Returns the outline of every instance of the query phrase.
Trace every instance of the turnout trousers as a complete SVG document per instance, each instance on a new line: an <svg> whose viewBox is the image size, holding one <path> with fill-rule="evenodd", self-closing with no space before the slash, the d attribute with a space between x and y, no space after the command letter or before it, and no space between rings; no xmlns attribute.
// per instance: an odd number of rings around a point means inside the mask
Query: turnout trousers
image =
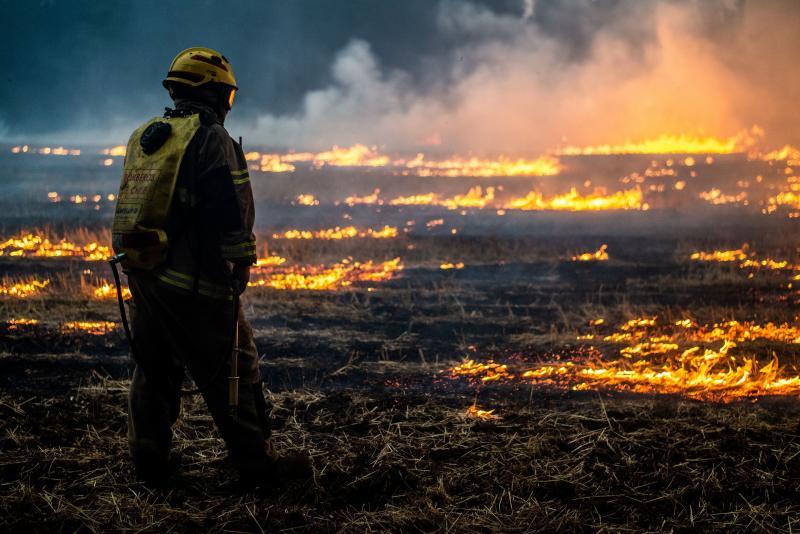
<svg viewBox="0 0 800 534"><path fill-rule="evenodd" d="M228 383L230 354L233 340L233 301L207 298L168 290L150 275L130 275L129 284L133 297L131 326L134 340L136 364L129 393L128 428L129 447L137 472L142 476L164 473L168 465L172 439L172 428L180 413L181 401L180 391L185 368L197 385L211 384L201 392L210 413L228 449L234 464L240 471L259 465L266 459L270 430L258 364L258 356L251 327L239 309L239 403L238 418L231 417L228 404Z"/></svg>

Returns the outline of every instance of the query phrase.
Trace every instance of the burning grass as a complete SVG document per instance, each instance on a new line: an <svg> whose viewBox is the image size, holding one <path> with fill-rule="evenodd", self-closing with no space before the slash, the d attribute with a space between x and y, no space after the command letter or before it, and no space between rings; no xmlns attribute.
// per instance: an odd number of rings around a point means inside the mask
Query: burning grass
<svg viewBox="0 0 800 534"><path fill-rule="evenodd" d="M608 244L602 244L596 251L583 253L577 255L572 257L572 261L609 261L609 256L607 252Z"/></svg>
<svg viewBox="0 0 800 534"><path fill-rule="evenodd" d="M357 144L350 147L341 148L336 146L327 151L319 152L261 153L256 151L246 154L247 160L253 162L253 167L263 172L294 172L300 167L317 170L327 168L373 169L380 168L399 175L456 177L463 176L488 177L507 176L552 176L560 173L561 165L557 158L547 155L534 159L500 157L491 159L455 155L447 159L430 159L420 152L412 158L394 157L381 153L374 147Z"/></svg>
<svg viewBox="0 0 800 534"><path fill-rule="evenodd" d="M334 240L358 238L365 238L384 239L397 237L398 233L397 228L387 225L378 229L369 228L365 230L359 230L353 226L329 228L315 231L294 229L285 231L281 233L273 233L272 239L303 239L308 240L313 239L330 240Z"/></svg>
<svg viewBox="0 0 800 534"><path fill-rule="evenodd" d="M581 147L571 146L559 150L557 154L576 156L636 154L729 154L737 152L746 152L765 132L755 125L750 131L744 131L734 136L727 138L686 134L663 134L659 137L637 142L630 141L620 144L609 144Z"/></svg>
<svg viewBox="0 0 800 534"><path fill-rule="evenodd" d="M67 258L77 258L89 261L107 260L111 255L111 248L105 243L110 243L110 236L108 232L102 232L99 236L84 229L73 232L71 236L56 237L49 230L39 230L32 232L23 232L0 243L0 256L19 257Z"/></svg>
<svg viewBox="0 0 800 534"><path fill-rule="evenodd" d="M49 286L51 281L48 279L38 279L30 278L21 280L17 280L6 277L0 283L0 297L15 298L27 298L33 296L39 295Z"/></svg>
<svg viewBox="0 0 800 534"><path fill-rule="evenodd" d="M334 290L350 286L356 282L380 282L392 279L403 267L399 258L382 262L374 262L370 260L365 262L355 261L351 258L345 258L339 263L329 266L298 266L268 265L259 267L248 285L252 287L263 287L281 290Z"/></svg>
<svg viewBox="0 0 800 534"><path fill-rule="evenodd" d="M636 318L628 321L606 335L586 334L577 337L582 341L625 345L615 351L589 346L567 358L532 360L519 357L508 363L501 363L491 359L484 361L469 359L448 369L446 376L454 380L465 378L475 384L524 382L539 387L575 390L606 390L648 393L677 394L699 399L719 401L775 395L800 396L800 372L794 367L781 366L775 352L764 360L748 350L736 353L737 343L766 340L780 344L800 344L800 327L787 324L758 324L747 322L731 321L702 326L690 320L677 321L672 325L658 326L656 318ZM593 322L597 328L603 328L603 322ZM718 347L701 346L720 342Z"/></svg>

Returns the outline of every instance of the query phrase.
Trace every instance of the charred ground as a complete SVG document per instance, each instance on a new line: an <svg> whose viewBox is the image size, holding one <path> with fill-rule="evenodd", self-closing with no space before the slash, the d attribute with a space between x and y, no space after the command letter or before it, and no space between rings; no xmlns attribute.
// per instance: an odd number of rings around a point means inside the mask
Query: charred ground
<svg viewBox="0 0 800 534"><path fill-rule="evenodd" d="M283 291L253 288L247 296L247 312L255 328L280 448L309 450L316 473L311 484L257 493L241 493L230 476L222 446L200 399L186 399L175 443L183 465L168 489L150 490L135 482L125 454L125 405L130 366L119 329L100 335L64 331L59 320L116 320L113 301L93 301L78 290L40 299L3 300L0 368L2 519L4 529L259 530L457 530L462 531L739 529L787 530L796 527L800 459L799 406L794 398L781 397L718 403L665 395L640 395L614 391L580 392L521 383L476 383L447 378L446 368L466 357L490 357L500 360L580 357L588 342L576 339L597 316L612 324L648 314L672 319L794 321L797 297L780 273L759 270L753 278L736 266L687 262L688 251L726 244L717 238L592 236L572 239L409 236L385 242L282 244L271 252L323 260L359 252L384 259L403 251L405 269L393 280L332 291ZM4 269L47 272L66 287L84 272L87 264L60 260L22 263L6 258ZM760 341L743 345L766 359L777 351L783 364L794 365L799 352L794 346ZM774 234L751 244L761 252L794 260L794 241ZM612 259L607 262L572 262L569 254L594 248L607 241ZM472 404L496 410L492 419L469 418L465 411ZM443 260L464 261L463 269L440 270ZM727 241L730 247L751 236L743 229ZM19 315L39 319L38 324L11 324Z"/></svg>

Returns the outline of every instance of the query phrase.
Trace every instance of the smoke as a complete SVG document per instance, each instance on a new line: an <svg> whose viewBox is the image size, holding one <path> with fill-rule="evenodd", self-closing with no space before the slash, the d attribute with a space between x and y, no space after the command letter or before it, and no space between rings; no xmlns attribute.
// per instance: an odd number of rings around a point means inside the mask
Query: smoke
<svg viewBox="0 0 800 534"><path fill-rule="evenodd" d="M432 145L443 151L485 153L533 154L565 144L615 143L673 133L700 133L729 137L758 123L775 142L797 142L798 102L800 79L791 68L800 43L797 6L787 2L700 1L592 2L575 0L559 3L525 0L516 14L500 14L474 3L450 1L441 3L436 23L438 32L463 44L449 51L449 61L431 63L439 72L427 72L424 78L438 81L422 87L408 71L384 67L367 40L353 39L336 54L330 66L330 84L306 93L296 114L261 114L250 133L250 138L275 147L317 149L360 142L396 150L415 150Z"/></svg>

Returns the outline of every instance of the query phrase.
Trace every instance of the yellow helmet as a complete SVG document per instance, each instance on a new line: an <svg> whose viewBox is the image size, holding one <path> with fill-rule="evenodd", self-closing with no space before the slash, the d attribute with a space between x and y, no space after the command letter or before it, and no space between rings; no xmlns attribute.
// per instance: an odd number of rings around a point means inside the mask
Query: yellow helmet
<svg viewBox="0 0 800 534"><path fill-rule="evenodd" d="M201 47L193 47L182 51L172 60L167 76L162 83L167 88L170 81L195 87L210 83L218 83L226 85L238 90L232 68L227 58L213 49Z"/></svg>

